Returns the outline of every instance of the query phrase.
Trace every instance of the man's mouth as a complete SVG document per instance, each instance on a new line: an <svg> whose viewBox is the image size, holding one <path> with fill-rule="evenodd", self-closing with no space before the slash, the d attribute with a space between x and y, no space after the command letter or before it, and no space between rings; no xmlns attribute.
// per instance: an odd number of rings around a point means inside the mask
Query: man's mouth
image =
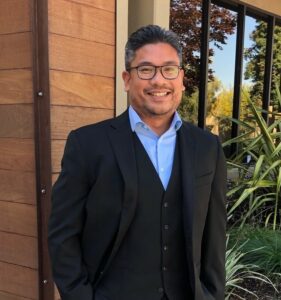
<svg viewBox="0 0 281 300"><path fill-rule="evenodd" d="M168 91L164 92L148 92L149 95L157 97L163 97L168 95L169 94L171 93Z"/></svg>

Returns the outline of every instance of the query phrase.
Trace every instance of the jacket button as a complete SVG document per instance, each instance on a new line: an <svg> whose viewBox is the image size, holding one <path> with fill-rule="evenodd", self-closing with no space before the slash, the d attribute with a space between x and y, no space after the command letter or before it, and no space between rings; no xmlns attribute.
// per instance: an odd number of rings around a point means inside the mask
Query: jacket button
<svg viewBox="0 0 281 300"><path fill-rule="evenodd" d="M164 291L164 290L161 286L158 290L159 293L163 293Z"/></svg>

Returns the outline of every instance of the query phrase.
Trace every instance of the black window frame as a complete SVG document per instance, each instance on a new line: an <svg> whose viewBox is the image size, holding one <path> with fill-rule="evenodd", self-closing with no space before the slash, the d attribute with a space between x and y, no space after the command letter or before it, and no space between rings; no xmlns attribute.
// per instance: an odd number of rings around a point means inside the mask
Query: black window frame
<svg viewBox="0 0 281 300"><path fill-rule="evenodd" d="M224 8L228 9L237 13L237 28L236 47L235 62L234 83L233 106L232 117L238 119L240 116L241 92L243 73L243 59L244 47L245 21L246 15L267 22L268 26L266 48L265 67L263 87L262 107L264 110L268 110L270 102L270 98L272 78L273 44L274 46L274 29L276 25L280 27L281 21L281 17L270 13L266 13L256 8L230 0L202 0L202 23L201 42L200 57L201 61L200 66L199 104L198 107L198 126L205 129L206 125L207 90L208 82L208 56L209 50L210 18L211 4L214 4ZM238 124L233 123L231 133L231 138L238 136L239 132ZM237 151L234 144L231 149L231 155ZM263 112L263 117L267 123L268 121L268 115Z"/></svg>

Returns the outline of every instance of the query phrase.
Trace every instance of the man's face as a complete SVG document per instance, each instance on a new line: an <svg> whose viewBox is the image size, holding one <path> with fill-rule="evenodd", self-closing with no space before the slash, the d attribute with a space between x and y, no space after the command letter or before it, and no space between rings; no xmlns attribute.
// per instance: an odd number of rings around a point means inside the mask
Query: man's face
<svg viewBox="0 0 281 300"><path fill-rule="evenodd" d="M183 81L183 70L180 70L178 77L175 79L170 80L163 77L158 67L155 77L149 80L144 80L139 78L136 69L131 70L130 72L124 71L122 75L124 80L125 88L129 95L130 103L141 117L148 118L159 116L167 117L167 119L171 117L180 103L182 96L182 91L184 90ZM180 65L179 58L175 49L167 43L157 43L155 44L147 44L137 50L135 57L131 63L131 67L135 67L141 65L151 65L155 66L174 65Z"/></svg>

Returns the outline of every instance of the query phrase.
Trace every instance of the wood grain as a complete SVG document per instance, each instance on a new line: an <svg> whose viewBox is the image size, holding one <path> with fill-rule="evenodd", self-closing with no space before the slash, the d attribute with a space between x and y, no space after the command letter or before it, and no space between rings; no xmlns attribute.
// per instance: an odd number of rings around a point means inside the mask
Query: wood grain
<svg viewBox="0 0 281 300"><path fill-rule="evenodd" d="M49 0L49 31L53 33L64 35L97 42L113 45L115 44L115 13L87 6L73 2L62 0Z"/></svg>
<svg viewBox="0 0 281 300"><path fill-rule="evenodd" d="M5 35L0 35L0 69L10 69L27 68L31 68L32 64L31 41L31 35L30 31L25 33L21 33Z"/></svg>
<svg viewBox="0 0 281 300"><path fill-rule="evenodd" d="M4 138L0 138L0 169L9 170L13 170L34 172L35 170L34 145L33 140L29 139Z"/></svg>
<svg viewBox="0 0 281 300"><path fill-rule="evenodd" d="M110 78L94 76L76 73L65 72L55 71L50 72L51 99L51 103L56 105L77 106L113 109L114 107L114 80Z"/></svg>
<svg viewBox="0 0 281 300"><path fill-rule="evenodd" d="M0 232L0 245L1 243L0 252L0 261L14 264L31 268L36 269L38 268L38 259L37 250L38 246L37 243L37 239L33 237L23 236L16 234L4 232Z"/></svg>
<svg viewBox="0 0 281 300"><path fill-rule="evenodd" d="M0 230L6 232L20 234L32 237L37 237L37 215L36 206L32 205L23 204L4 201L0 201Z"/></svg>
<svg viewBox="0 0 281 300"><path fill-rule="evenodd" d="M21 296L14 295L4 292L0 291L0 299L3 300L30 300L30 298L21 297Z"/></svg>
<svg viewBox="0 0 281 300"><path fill-rule="evenodd" d="M102 44L90 41L83 40L54 34L49 34L50 56L50 69L60 70L102 76L114 78L115 62L115 47L110 45Z"/></svg>
<svg viewBox="0 0 281 300"><path fill-rule="evenodd" d="M279 16L281 15L281 11L280 0L273 0L269 1L259 0L242 0L241 2L246 4L250 6L256 7L258 9L263 10L263 12L268 12L273 14L277 16Z"/></svg>
<svg viewBox="0 0 281 300"><path fill-rule="evenodd" d="M11 138L9 137L22 138L34 138L33 128L34 124L33 115L33 104L10 104L12 105L4 104L0 105L0 138L6 137Z"/></svg>
<svg viewBox="0 0 281 300"><path fill-rule="evenodd" d="M0 262L0 289L1 291L28 298L33 299L38 299L38 273L36 270L21 266L19 266L3 262Z"/></svg>
<svg viewBox="0 0 281 300"><path fill-rule="evenodd" d="M94 123L113 117L114 111L106 109L99 109L79 107L71 107L55 106L51 106L51 127L52 139L66 139L70 131L79 127L89 124Z"/></svg>
<svg viewBox="0 0 281 300"><path fill-rule="evenodd" d="M71 0L74 2L83 4L94 7L106 10L113 12L115 12L115 0L106 0L108 1L102 0Z"/></svg>
<svg viewBox="0 0 281 300"><path fill-rule="evenodd" d="M26 172L10 170L0 170L0 200L5 200L19 203L36 204L36 191L35 174L31 172Z"/></svg>
<svg viewBox="0 0 281 300"><path fill-rule="evenodd" d="M63 154L66 140L53 140L52 143L51 147L52 155L52 173L59 173L61 170L61 161Z"/></svg>
<svg viewBox="0 0 281 300"><path fill-rule="evenodd" d="M31 0L0 0L0 34L14 33L18 32L31 31L31 19L30 15L31 11Z"/></svg>
<svg viewBox="0 0 281 300"><path fill-rule="evenodd" d="M33 101L32 77L32 70L22 70L0 70L0 104L11 104L32 103ZM1 111L1 106L0 109Z"/></svg>

